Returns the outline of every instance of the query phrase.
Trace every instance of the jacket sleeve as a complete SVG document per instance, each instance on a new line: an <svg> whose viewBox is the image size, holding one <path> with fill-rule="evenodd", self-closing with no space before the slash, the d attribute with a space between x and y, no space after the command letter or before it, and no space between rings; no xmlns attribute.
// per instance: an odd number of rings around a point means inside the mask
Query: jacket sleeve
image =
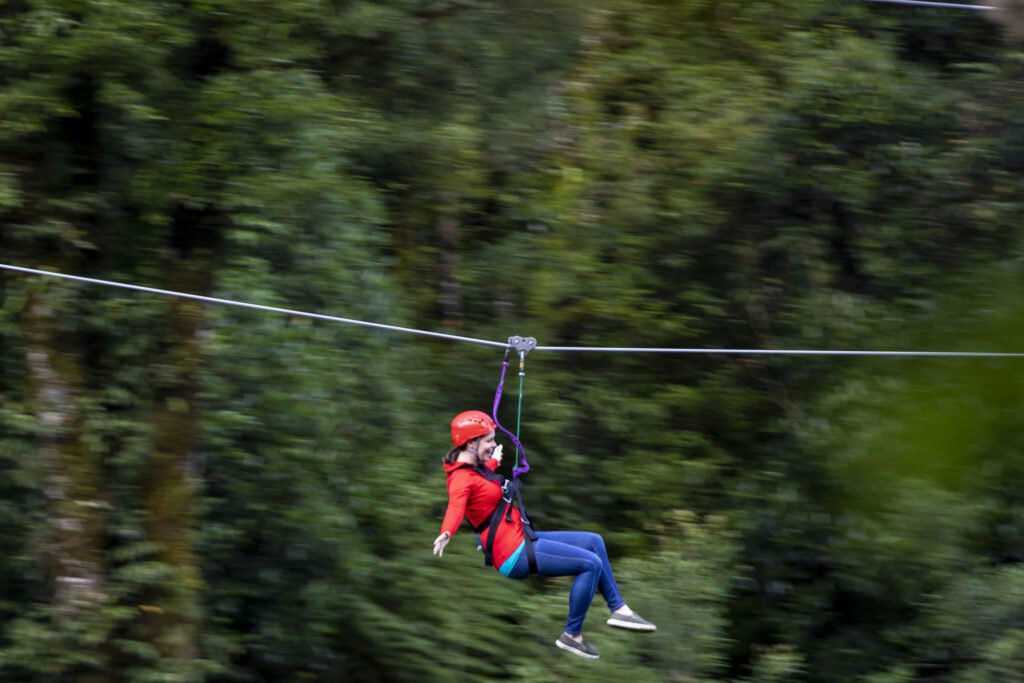
<svg viewBox="0 0 1024 683"><path fill-rule="evenodd" d="M442 533L447 531L453 537L461 524L465 514L468 501L471 490L469 476L452 476L451 485L449 489L449 501L441 529Z"/></svg>
<svg viewBox="0 0 1024 683"><path fill-rule="evenodd" d="M500 464L497 460L490 459L483 465L492 471L496 471Z"/></svg>

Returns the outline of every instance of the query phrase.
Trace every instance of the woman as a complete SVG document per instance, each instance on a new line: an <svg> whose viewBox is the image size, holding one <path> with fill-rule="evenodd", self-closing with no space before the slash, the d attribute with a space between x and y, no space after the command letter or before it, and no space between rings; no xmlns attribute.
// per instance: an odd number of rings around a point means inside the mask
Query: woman
<svg viewBox="0 0 1024 683"><path fill-rule="evenodd" d="M470 521L476 531L488 539L485 544L492 564L503 576L521 580L530 574L529 548L519 511L513 506L509 513L493 514L503 500L501 478L494 473L501 461L502 447L495 443L495 423L486 413L471 410L460 413L451 422L452 448L444 458L449 501L441 533L434 542L433 554L440 556L465 517ZM532 532L537 538L532 542L537 574L544 576L575 576L570 593L568 618L565 630L555 642L558 647L585 658L597 660L598 654L582 636L582 625L595 592L599 589L611 612L608 625L635 631L655 631L655 625L643 619L628 607L619 592L602 538L595 533L568 531L553 532ZM499 525L493 530L488 527L495 516Z"/></svg>

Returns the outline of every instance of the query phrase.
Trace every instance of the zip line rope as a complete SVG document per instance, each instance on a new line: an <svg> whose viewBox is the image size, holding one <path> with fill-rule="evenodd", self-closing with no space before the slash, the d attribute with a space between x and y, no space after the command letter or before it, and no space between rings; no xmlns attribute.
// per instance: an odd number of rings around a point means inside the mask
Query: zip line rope
<svg viewBox="0 0 1024 683"><path fill-rule="evenodd" d="M537 346L535 350L540 351L571 352L671 353L757 355L845 356L931 357L1024 357L1024 353L978 352L918 351L846 350L809 350L787 349L727 349L683 348L625 347L585 347Z"/></svg>
<svg viewBox="0 0 1024 683"><path fill-rule="evenodd" d="M983 5L950 3L925 0L865 0L869 2L935 8L954 9L984 11L993 11L1003 9L999 7Z"/></svg>
<svg viewBox="0 0 1024 683"><path fill-rule="evenodd" d="M1 269L36 275L65 279L80 282L121 288L149 293L246 308L295 316L363 326L392 331L409 333L505 348L508 344L474 338L364 321L327 315L199 295L135 285L22 267L5 264L0 264Z"/></svg>
<svg viewBox="0 0 1024 683"><path fill-rule="evenodd" d="M508 343L359 320L341 317L180 292L23 267L0 263L0 269L31 275L42 276L180 298L333 322L337 322L385 330L478 344L507 349ZM559 352L598 352L756 355L841 356L929 357L1024 358L1024 353L984 352L847 350L748 349L706 348L607 347L557 346L537 346L532 350Z"/></svg>

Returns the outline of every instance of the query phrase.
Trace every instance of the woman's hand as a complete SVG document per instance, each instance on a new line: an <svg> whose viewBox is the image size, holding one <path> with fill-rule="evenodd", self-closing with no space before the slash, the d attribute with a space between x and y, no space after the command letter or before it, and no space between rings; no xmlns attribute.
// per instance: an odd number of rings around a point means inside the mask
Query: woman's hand
<svg viewBox="0 0 1024 683"><path fill-rule="evenodd" d="M442 557L444 550L451 538L449 532L445 531L434 540L433 547L433 554Z"/></svg>
<svg viewBox="0 0 1024 683"><path fill-rule="evenodd" d="M494 450L491 455L491 458L497 461L498 464L500 465L503 455L502 450L504 445L498 444Z"/></svg>

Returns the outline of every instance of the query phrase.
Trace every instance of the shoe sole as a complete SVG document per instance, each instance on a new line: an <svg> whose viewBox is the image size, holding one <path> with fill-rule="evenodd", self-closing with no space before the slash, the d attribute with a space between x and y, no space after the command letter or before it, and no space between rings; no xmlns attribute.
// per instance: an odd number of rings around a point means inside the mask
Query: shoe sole
<svg viewBox="0 0 1024 683"><path fill-rule="evenodd" d="M611 626L623 629L641 632L652 632L656 631L656 625L652 624L638 624L634 622L624 621L620 621L611 617L606 623Z"/></svg>
<svg viewBox="0 0 1024 683"><path fill-rule="evenodd" d="M556 639L555 643L557 647L578 656L586 659L595 660L599 658L599 655L595 655L589 654L565 644Z"/></svg>

